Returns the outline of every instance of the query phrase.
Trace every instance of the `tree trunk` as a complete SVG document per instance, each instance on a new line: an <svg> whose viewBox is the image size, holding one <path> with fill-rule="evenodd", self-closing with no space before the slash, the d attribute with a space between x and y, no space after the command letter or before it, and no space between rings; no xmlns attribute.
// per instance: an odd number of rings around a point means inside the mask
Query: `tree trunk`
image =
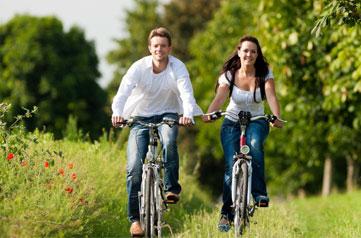
<svg viewBox="0 0 361 238"><path fill-rule="evenodd" d="M331 190L332 178L332 161L330 157L328 155L325 159L324 164L323 180L322 189L322 196L326 197L326 196L330 195Z"/></svg>
<svg viewBox="0 0 361 238"><path fill-rule="evenodd" d="M355 162L350 155L346 157L347 163L347 175L346 184L347 192L352 192L354 190L355 186L355 179L354 181L355 175Z"/></svg>

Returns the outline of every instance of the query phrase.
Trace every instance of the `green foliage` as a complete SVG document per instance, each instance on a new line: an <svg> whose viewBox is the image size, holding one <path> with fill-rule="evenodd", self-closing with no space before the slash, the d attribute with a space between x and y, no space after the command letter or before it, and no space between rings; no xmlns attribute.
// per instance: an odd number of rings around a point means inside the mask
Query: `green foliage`
<svg viewBox="0 0 361 238"><path fill-rule="evenodd" d="M63 138L72 141L80 141L84 139L83 131L82 130L78 128L77 121L77 120L74 116L70 115L68 121L64 134Z"/></svg>
<svg viewBox="0 0 361 238"><path fill-rule="evenodd" d="M344 26L334 28L332 32L326 30L321 37L316 38L309 34L316 18L321 10L321 1L307 1L281 2L265 1L262 9L263 13L262 19L265 24L261 27L263 42L270 47L270 60L275 68L277 84L281 97L281 105L285 109L283 116L292 123L286 124L285 133L278 133L274 139L267 142L267 149L271 158L281 158L275 163L270 162L270 177L271 183L276 182L274 189L280 186L285 177L301 179L285 179L292 182L291 192L300 187L304 187L309 192L316 192L321 188L323 159L329 156L336 161L350 154L359 154L359 147L352 138L358 138L359 130L353 126L358 124L359 117L355 109L359 103L360 94L357 90L357 84L360 79L355 72L360 67L359 62L353 54L358 52L359 41L357 37L359 30L358 26L351 28ZM281 153L277 144L286 144ZM337 168L335 168L336 175L344 172Z"/></svg>
<svg viewBox="0 0 361 238"><path fill-rule="evenodd" d="M186 62L190 60L191 56L189 52L189 44L193 36L199 32L203 30L207 23L213 16L214 12L220 7L220 0L173 0L168 3L164 5L164 14L162 18L163 25L167 27L171 31L173 40L173 47L172 54L180 58L181 60Z"/></svg>
<svg viewBox="0 0 361 238"><path fill-rule="evenodd" d="M272 132L266 143L266 159L268 168L267 172L272 192L285 193L295 192L299 188L305 188L309 192L317 192L320 188L322 177L322 162L328 150L328 144L324 139L329 123L327 114L320 104L324 99L322 92L323 85L317 76L322 57L326 48L325 42L320 39L314 39L309 33L317 11L315 8L317 1L283 1L279 2L273 1L261 1L260 16L262 21L260 39L265 46L265 53L270 63L275 75L277 91L282 110L282 117L289 121L283 130L273 134Z"/></svg>
<svg viewBox="0 0 361 238"><path fill-rule="evenodd" d="M13 121L9 124L4 120L11 109L11 105L4 103L0 103L0 144L1 154L0 158L5 158L9 161L15 157L21 164L25 160L29 159L29 156L26 152L31 142L36 142L36 138L32 137L25 133L25 130L23 124L24 119L31 118L37 111L37 107L34 107L31 111L24 108L25 112L24 114L18 115L15 117L15 121Z"/></svg>
<svg viewBox="0 0 361 238"><path fill-rule="evenodd" d="M322 30L330 26L339 25L337 26L344 25L353 26L361 23L361 2L354 0L328 0L326 5L322 11L321 15L316 22L314 27L312 31L316 36L320 35Z"/></svg>
<svg viewBox="0 0 361 238"><path fill-rule="evenodd" d="M38 104L40 117L34 118L26 122L27 128L31 130L44 127L49 131L54 132L56 137L60 137L62 129L65 128L68 116L72 114L78 118L79 124L86 131L90 131L92 136L100 134L99 129L105 125L105 115L104 108L106 100L106 94L99 86L96 81L100 74L97 68L98 62L94 47L94 43L86 41L84 33L80 28L73 26L68 32L64 32L62 23L54 17L34 17L27 15L18 15L5 24L0 26L0 76L2 81L0 85L0 97L13 105L10 117L20 113L22 107L30 107Z"/></svg>

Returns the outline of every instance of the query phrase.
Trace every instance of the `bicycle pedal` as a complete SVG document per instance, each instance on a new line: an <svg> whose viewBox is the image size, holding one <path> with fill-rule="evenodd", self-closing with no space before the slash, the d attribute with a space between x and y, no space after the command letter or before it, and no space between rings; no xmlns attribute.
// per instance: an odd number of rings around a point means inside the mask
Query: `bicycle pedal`
<svg viewBox="0 0 361 238"><path fill-rule="evenodd" d="M269 206L268 202L260 202L256 205L258 205L258 207L268 207Z"/></svg>
<svg viewBox="0 0 361 238"><path fill-rule="evenodd" d="M167 204L175 204L179 201L177 200L165 200L164 203Z"/></svg>

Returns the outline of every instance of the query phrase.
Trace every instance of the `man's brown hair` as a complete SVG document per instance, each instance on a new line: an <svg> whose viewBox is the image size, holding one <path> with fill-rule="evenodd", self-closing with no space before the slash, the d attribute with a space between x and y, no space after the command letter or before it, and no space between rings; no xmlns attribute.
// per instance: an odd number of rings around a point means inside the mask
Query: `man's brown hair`
<svg viewBox="0 0 361 238"><path fill-rule="evenodd" d="M154 29L150 32L148 39L148 44L150 44L151 39L156 36L162 37L166 37L168 39L169 45L170 47L171 45L171 35L169 31L169 30L164 27L158 27Z"/></svg>

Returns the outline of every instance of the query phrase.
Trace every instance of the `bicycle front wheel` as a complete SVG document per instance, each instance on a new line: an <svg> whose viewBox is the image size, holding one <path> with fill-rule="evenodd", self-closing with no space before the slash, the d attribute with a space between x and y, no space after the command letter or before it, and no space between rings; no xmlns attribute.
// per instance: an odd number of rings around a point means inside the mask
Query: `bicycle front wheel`
<svg viewBox="0 0 361 238"><path fill-rule="evenodd" d="M162 188L159 182L159 181L157 182L156 182L154 187L155 189L155 214L156 212L155 217L156 219L154 224L155 224L156 235L159 237L161 237L162 233L162 224L163 206L162 192Z"/></svg>
<svg viewBox="0 0 361 238"><path fill-rule="evenodd" d="M236 188L235 207L235 212L234 223L235 235L236 237L242 234L248 222L247 204L248 182L248 169L246 161L241 161L239 164L239 168L240 168L238 176L236 176L236 185L235 190Z"/></svg>
<svg viewBox="0 0 361 238"><path fill-rule="evenodd" d="M154 207L154 173L152 169L153 168L148 167L146 171L144 191L142 191L143 195L143 201L144 203L142 207L144 210L143 214L141 213L143 216L143 226L145 234L145 237L152 237L154 234L154 214L155 216Z"/></svg>

